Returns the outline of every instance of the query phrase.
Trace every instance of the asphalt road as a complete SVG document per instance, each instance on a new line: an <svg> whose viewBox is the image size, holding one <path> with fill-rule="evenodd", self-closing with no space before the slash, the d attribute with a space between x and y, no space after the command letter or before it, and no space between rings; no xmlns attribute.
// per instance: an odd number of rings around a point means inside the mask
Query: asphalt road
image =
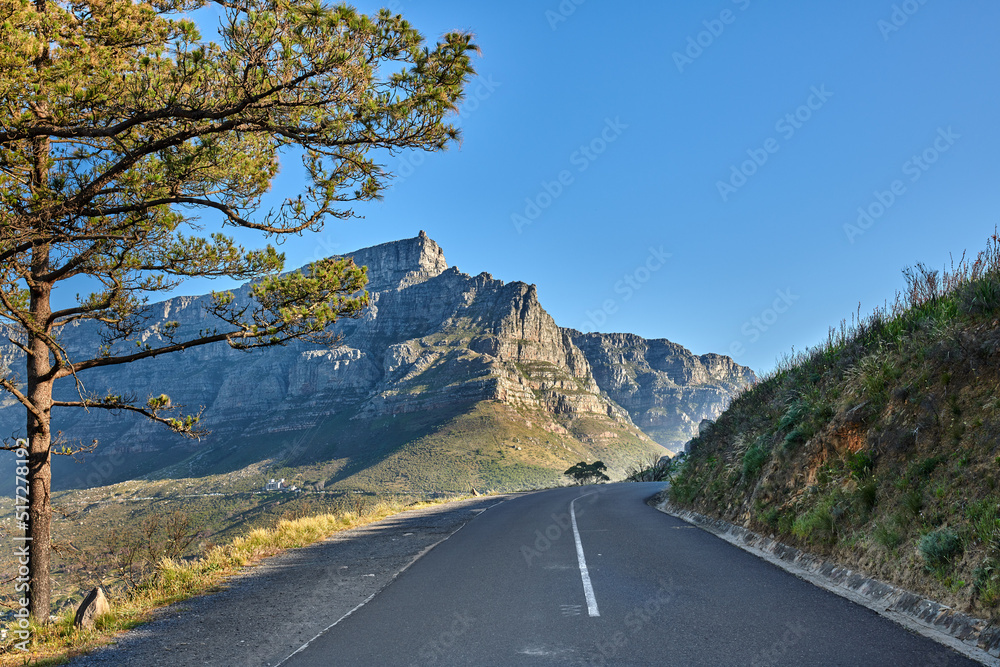
<svg viewBox="0 0 1000 667"><path fill-rule="evenodd" d="M662 487L658 484L625 484L558 489L514 498L488 509L414 564L382 592L280 664L284 667L343 665L875 665L976 665L949 649L910 632L868 610L811 585L704 532L645 505L644 500Z"/></svg>

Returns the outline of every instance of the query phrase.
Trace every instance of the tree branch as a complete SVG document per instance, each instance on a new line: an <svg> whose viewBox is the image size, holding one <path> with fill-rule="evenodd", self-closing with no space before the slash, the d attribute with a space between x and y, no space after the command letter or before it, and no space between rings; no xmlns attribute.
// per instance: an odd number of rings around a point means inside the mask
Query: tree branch
<svg viewBox="0 0 1000 667"><path fill-rule="evenodd" d="M112 397L116 400L103 399L74 401L67 401L53 400L52 407L71 407L89 409L94 408L112 411L124 411L137 413L152 421L165 425L173 431L191 438L199 439L208 433L204 430L195 429L194 425L200 420L201 412L196 415L192 415L183 420L163 417L159 416L159 408L155 409L147 407L143 407ZM178 409L184 406L176 406L170 409Z"/></svg>
<svg viewBox="0 0 1000 667"><path fill-rule="evenodd" d="M45 417L24 394L18 390L16 386L6 378L0 378L0 387L11 394L35 416L38 420L43 421Z"/></svg>

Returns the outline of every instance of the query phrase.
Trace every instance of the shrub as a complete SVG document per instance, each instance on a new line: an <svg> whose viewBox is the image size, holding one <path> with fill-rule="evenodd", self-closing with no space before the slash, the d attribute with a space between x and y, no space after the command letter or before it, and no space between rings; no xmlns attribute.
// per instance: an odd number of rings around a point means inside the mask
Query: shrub
<svg viewBox="0 0 1000 667"><path fill-rule="evenodd" d="M982 563L974 572L975 581L974 585L982 603L986 606L993 606L1000 602L1000 561L994 558L986 558Z"/></svg>
<svg viewBox="0 0 1000 667"><path fill-rule="evenodd" d="M682 505L690 503L696 498L700 490L700 485L701 481L695 463L695 459L689 457L681 464L680 469L673 479L668 492L671 501Z"/></svg>
<svg viewBox="0 0 1000 667"><path fill-rule="evenodd" d="M996 497L989 497L980 501L971 503L966 510L966 516L971 522L975 536L983 545L1000 550L1000 504Z"/></svg>
<svg viewBox="0 0 1000 667"><path fill-rule="evenodd" d="M871 480L858 486L856 493L856 498L863 512L869 513L873 510L877 503L878 495L878 485L875 480Z"/></svg>
<svg viewBox="0 0 1000 667"><path fill-rule="evenodd" d="M943 528L931 532L923 536L919 542L918 549L926 564L931 568L939 568L948 564L963 551L963 543L957 532L949 528Z"/></svg>
<svg viewBox="0 0 1000 667"><path fill-rule="evenodd" d="M831 405L823 405L818 407L814 413L814 419L819 423L824 424L828 423L835 415L837 413Z"/></svg>
<svg viewBox="0 0 1000 667"><path fill-rule="evenodd" d="M917 465L916 470L917 474L925 479L930 477L938 466L946 460L946 456L938 455L923 460Z"/></svg>
<svg viewBox="0 0 1000 667"><path fill-rule="evenodd" d="M961 309L969 315L982 315L989 314L1000 308L1000 284L996 276L991 275L970 284L963 291L960 298Z"/></svg>
<svg viewBox="0 0 1000 667"><path fill-rule="evenodd" d="M810 413L810 408L807 402L801 399L792 402L780 420L779 425L781 429L788 429L796 426L802 422Z"/></svg>
<svg viewBox="0 0 1000 667"><path fill-rule="evenodd" d="M900 376L900 371L894 366L891 358L883 349L879 349L859 360L848 372L848 376L856 393L869 401L871 411L877 412L888 402L890 390L896 378Z"/></svg>
<svg viewBox="0 0 1000 667"><path fill-rule="evenodd" d="M790 452L795 450L798 446L808 441L814 434L814 430L807 424L802 424L797 426L790 432L786 436L784 440L784 446L785 450Z"/></svg>

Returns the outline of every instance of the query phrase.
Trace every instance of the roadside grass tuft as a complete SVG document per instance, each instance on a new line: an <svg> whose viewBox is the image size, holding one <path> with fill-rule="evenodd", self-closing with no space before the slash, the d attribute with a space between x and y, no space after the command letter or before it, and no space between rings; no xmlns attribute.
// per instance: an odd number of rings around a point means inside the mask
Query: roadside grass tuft
<svg viewBox="0 0 1000 667"><path fill-rule="evenodd" d="M901 498L901 506L914 518L919 516L924 506L924 500L923 493L917 489L913 489L903 494Z"/></svg>
<svg viewBox="0 0 1000 667"><path fill-rule="evenodd" d="M770 452L764 437L760 437L745 451L742 462L742 470L744 478L751 480L758 477L762 469L770 457Z"/></svg>

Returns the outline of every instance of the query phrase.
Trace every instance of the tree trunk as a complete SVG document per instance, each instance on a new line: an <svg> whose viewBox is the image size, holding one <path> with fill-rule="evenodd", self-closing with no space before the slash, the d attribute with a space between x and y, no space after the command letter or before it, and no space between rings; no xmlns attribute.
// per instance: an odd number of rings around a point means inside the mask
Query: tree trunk
<svg viewBox="0 0 1000 667"><path fill-rule="evenodd" d="M29 508L26 534L29 540L29 613L37 622L48 623L51 606L51 583L50 578L51 556L51 432L50 428L53 380L48 375L51 369L49 349L41 338L29 333L28 346L31 353L27 359L27 396L40 416L29 410L27 415ZM31 289L31 310L36 322L45 322L50 313L50 286L42 285ZM33 260L34 268L48 265L47 249L39 248Z"/></svg>
<svg viewBox="0 0 1000 667"><path fill-rule="evenodd" d="M29 353L27 360L27 397L34 408L27 413L29 507L26 535L29 540L29 614L36 622L48 623L51 610L51 445L51 416L53 379L49 374L51 370L50 351L45 340L29 328L27 342ZM30 298L30 314L37 331L50 334L51 296L52 284L39 281L50 269L50 248L46 242L32 248L29 286ZM47 202L48 176L50 165L50 138L42 136L32 139L33 164L31 184L33 199ZM47 40L43 39L44 47L34 62L40 71L50 62ZM35 112L40 119L46 115L48 105L42 99ZM47 0L33 0L38 12L44 14L47 9ZM47 226L43 221L39 226L39 231L45 232Z"/></svg>
<svg viewBox="0 0 1000 667"><path fill-rule="evenodd" d="M28 482L29 488L29 508L26 534L29 540L29 613L38 623L48 623L51 606L51 583L50 578L51 556L51 487L50 446L51 438L48 423L39 422L34 416L28 415L29 462ZM39 395L47 392L51 396L50 384L33 393L38 406Z"/></svg>

